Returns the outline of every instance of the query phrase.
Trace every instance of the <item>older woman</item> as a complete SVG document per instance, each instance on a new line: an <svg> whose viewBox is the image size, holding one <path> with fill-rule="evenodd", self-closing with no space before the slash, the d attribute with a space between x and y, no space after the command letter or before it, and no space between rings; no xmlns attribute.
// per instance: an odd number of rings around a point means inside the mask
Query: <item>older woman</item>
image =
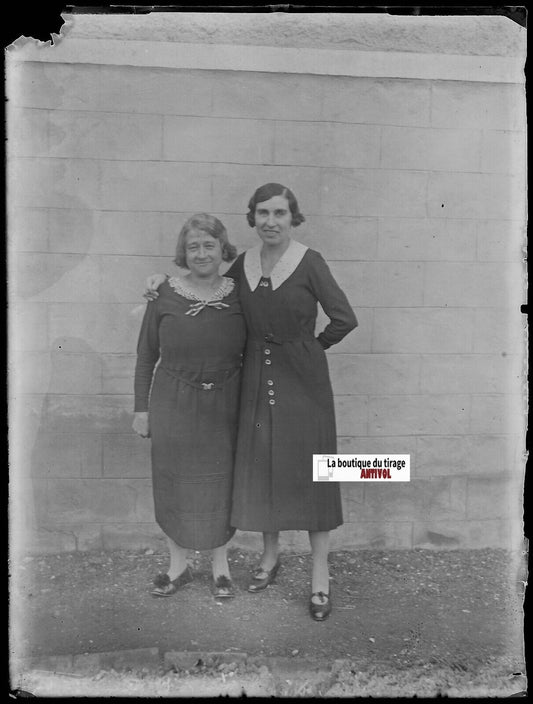
<svg viewBox="0 0 533 704"><path fill-rule="evenodd" d="M158 299L148 303L139 337L135 375L135 415L132 428L143 437L151 437L153 486L156 520L168 538L170 561L169 570L155 579L152 595L158 597L170 596L193 578L187 563L187 549L213 549L212 565L215 597L234 597L225 546L235 531L230 522L230 514L242 357L245 340L245 325L234 281L219 274L220 263L235 259L236 250L228 241L225 228L217 218L204 213L193 216L185 223L178 238L175 263L189 270L186 276L169 278L161 287Z"/></svg>
<svg viewBox="0 0 533 704"><path fill-rule="evenodd" d="M243 375L231 523L238 529L263 532L264 549L262 558L248 588L250 592L260 592L273 581L279 569L278 542L280 530L303 529L309 532L313 561L311 595L309 607L312 618L323 622L331 611L328 562L329 531L343 523L338 483L313 483L313 454L336 454L336 434L333 398L327 362L324 350L343 339L357 324L354 312L321 255L292 239L292 229L304 221L294 194L282 184L270 183L257 189L249 202L247 218L262 242L239 257L226 274L239 282L239 293L248 333ZM315 338L317 302L331 320L325 329ZM148 280L149 289L159 280Z"/></svg>

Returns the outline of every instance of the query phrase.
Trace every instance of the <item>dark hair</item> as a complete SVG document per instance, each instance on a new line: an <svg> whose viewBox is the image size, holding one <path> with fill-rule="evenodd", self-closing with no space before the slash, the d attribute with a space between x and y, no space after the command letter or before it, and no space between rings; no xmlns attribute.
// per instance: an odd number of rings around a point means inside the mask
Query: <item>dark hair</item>
<svg viewBox="0 0 533 704"><path fill-rule="evenodd" d="M268 183L258 188L248 203L249 210L246 216L248 222L251 227L255 227L255 210L258 203L264 202L275 196L281 195L288 199L289 208L292 215L292 219L291 223L293 227L296 227L306 220L299 208L298 203L292 191L283 185L276 183Z"/></svg>
<svg viewBox="0 0 533 704"><path fill-rule="evenodd" d="M201 231L206 233L216 239L220 240L222 252L222 260L228 262L236 258L237 254L237 250L235 246L229 243L226 229L220 220L210 214L204 213L198 213L189 218L183 226L178 237L174 262L179 267L188 268L186 261L186 238L189 233L193 231Z"/></svg>

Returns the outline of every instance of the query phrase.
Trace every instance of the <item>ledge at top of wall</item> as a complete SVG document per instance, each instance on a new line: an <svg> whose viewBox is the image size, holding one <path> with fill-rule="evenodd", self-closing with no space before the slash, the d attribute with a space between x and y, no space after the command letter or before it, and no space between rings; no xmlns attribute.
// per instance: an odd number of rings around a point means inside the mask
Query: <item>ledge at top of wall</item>
<svg viewBox="0 0 533 704"><path fill-rule="evenodd" d="M526 30L508 18L495 15L449 16L394 16L383 13L289 13L283 12L263 13L155 12L144 15L116 14L64 14L65 24L61 33L71 38L98 39L110 39L197 44L224 44L343 50L347 51L410 52L434 54L493 56L526 56Z"/></svg>
<svg viewBox="0 0 533 704"><path fill-rule="evenodd" d="M80 64L91 64L196 70L217 70L381 78L464 81L524 84L524 66L526 54L526 29L506 17L489 15L477 16L391 16L386 14L308 13L216 13L156 12L144 15L116 14L64 14L65 23L52 44L21 36L8 49L8 60Z"/></svg>

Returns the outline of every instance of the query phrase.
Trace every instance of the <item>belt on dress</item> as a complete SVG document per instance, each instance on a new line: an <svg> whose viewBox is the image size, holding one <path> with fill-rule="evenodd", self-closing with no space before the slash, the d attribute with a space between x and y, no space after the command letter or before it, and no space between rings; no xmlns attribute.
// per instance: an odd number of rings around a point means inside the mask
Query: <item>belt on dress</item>
<svg viewBox="0 0 533 704"><path fill-rule="evenodd" d="M259 344L271 343L279 345L287 343L292 343L306 341L311 341L317 339L312 335L306 336L302 336L295 338L285 338L281 336L270 333L269 334L265 334L263 338L248 338L248 342Z"/></svg>
<svg viewBox="0 0 533 704"><path fill-rule="evenodd" d="M166 367L161 367L161 369L174 378L186 384L199 389L207 391L223 389L224 385L240 373L242 367L238 367L232 370L227 370L231 372L227 377L220 381L198 382L192 380L184 376L182 370L170 369Z"/></svg>

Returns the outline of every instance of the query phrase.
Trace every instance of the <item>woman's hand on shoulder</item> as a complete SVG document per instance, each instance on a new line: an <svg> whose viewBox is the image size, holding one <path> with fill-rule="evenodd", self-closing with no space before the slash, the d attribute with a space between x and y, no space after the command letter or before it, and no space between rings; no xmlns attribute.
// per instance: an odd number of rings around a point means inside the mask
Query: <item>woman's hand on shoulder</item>
<svg viewBox="0 0 533 704"><path fill-rule="evenodd" d="M132 427L135 433L144 438L150 438L150 430L149 425L148 412L135 412Z"/></svg>
<svg viewBox="0 0 533 704"><path fill-rule="evenodd" d="M158 298L159 294L157 290L162 283L167 279L166 275L162 274L153 274L146 279L146 287L144 292L143 297L150 301Z"/></svg>

